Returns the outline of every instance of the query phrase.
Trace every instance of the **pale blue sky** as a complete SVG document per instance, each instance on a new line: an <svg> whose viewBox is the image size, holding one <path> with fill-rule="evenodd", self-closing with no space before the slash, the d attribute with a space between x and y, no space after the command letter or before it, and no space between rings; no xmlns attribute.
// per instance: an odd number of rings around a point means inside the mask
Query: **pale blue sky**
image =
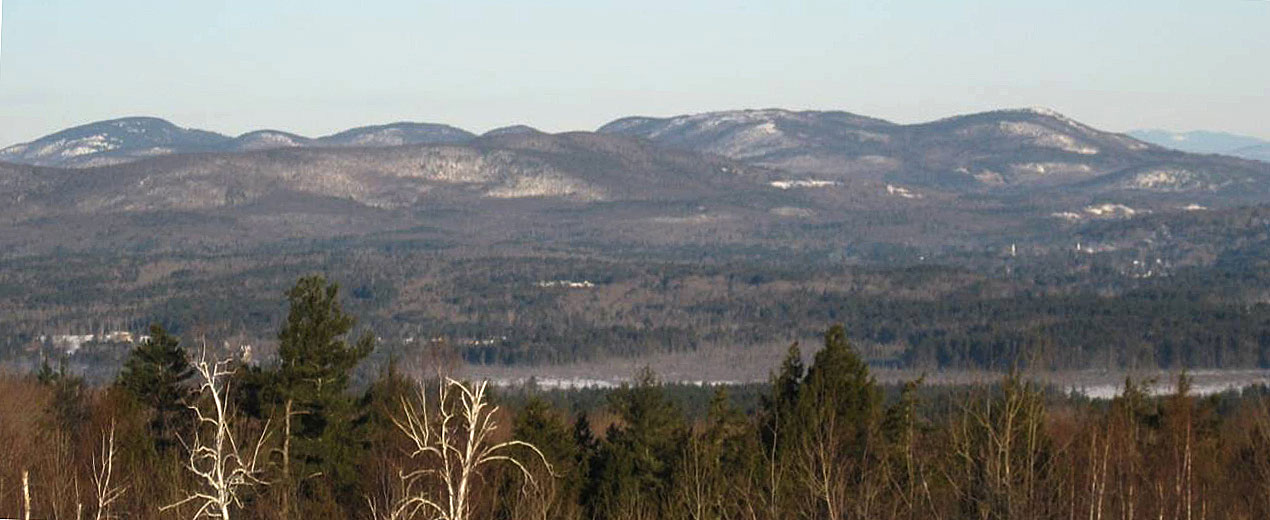
<svg viewBox="0 0 1270 520"><path fill-rule="evenodd" d="M840 109L908 123L996 107L1047 106L1110 131L1145 127L1221 130L1270 137L1270 0L978 1L797 1L746 2L665 0L610 2L601 0L523 1L448 0L4 0L0 56L0 146L23 141L75 124L128 115L155 115L176 123L234 134L265 127L318 135L353 126L404 120L450 123L476 132L522 122L550 131L589 129L624 115L666 115L724 109L769 107Z"/></svg>

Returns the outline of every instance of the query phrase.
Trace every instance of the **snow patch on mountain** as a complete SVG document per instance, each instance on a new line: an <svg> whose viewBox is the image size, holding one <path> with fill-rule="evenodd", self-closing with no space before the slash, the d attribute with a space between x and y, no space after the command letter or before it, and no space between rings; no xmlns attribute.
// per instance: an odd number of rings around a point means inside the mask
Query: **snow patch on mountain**
<svg viewBox="0 0 1270 520"><path fill-rule="evenodd" d="M1079 221L1089 219L1118 219L1131 218L1137 215L1150 212L1143 210L1139 210L1120 203L1104 203L1087 206L1078 211L1055 212L1050 216L1070 221Z"/></svg>
<svg viewBox="0 0 1270 520"><path fill-rule="evenodd" d="M807 179L803 180L782 180L772 181L768 184L778 189L787 190L797 188L823 188L842 185L837 181L812 179Z"/></svg>
<svg viewBox="0 0 1270 520"><path fill-rule="evenodd" d="M720 215L705 213L688 216L662 216L654 217L650 219L653 222L661 224L678 225L698 225L714 223L722 221L731 220L733 217L726 215Z"/></svg>
<svg viewBox="0 0 1270 520"><path fill-rule="evenodd" d="M307 145L301 138L283 132L271 131L266 130L253 132L240 136L236 139L238 149L247 151L298 147Z"/></svg>
<svg viewBox="0 0 1270 520"><path fill-rule="evenodd" d="M1042 125L1029 122L1002 121L997 124L1001 132L1010 136L1029 138L1032 144L1042 147L1055 148L1065 151L1085 155L1094 155L1100 151L1095 147L1080 143L1077 139L1064 133L1054 131Z"/></svg>
<svg viewBox="0 0 1270 520"><path fill-rule="evenodd" d="M1214 191L1230 185L1233 181L1228 179L1217 182L1212 181L1209 176L1201 172L1176 167L1170 168L1161 168L1151 169L1137 173L1123 185L1127 188L1144 190L1177 192L1201 190Z"/></svg>
<svg viewBox="0 0 1270 520"><path fill-rule="evenodd" d="M768 211L772 214L780 217L801 218L809 218L814 216L815 212L811 209L800 207L792 207L784 206L774 208Z"/></svg>
<svg viewBox="0 0 1270 520"><path fill-rule="evenodd" d="M1078 163L1054 162L1033 162L1031 163L1016 163L1010 165L1011 169L1020 174L1048 175L1059 174L1087 174L1093 171L1092 167L1086 164Z"/></svg>
<svg viewBox="0 0 1270 520"><path fill-rule="evenodd" d="M894 196L907 199L922 199L924 196L908 188L891 184L886 184L886 190L888 195Z"/></svg>
<svg viewBox="0 0 1270 520"><path fill-rule="evenodd" d="M599 201L605 199L602 192L589 186L583 182L567 178L550 176L539 176L535 177L519 177L512 179L509 184L491 189L484 194L488 197L502 199L551 197L558 197L582 201Z"/></svg>

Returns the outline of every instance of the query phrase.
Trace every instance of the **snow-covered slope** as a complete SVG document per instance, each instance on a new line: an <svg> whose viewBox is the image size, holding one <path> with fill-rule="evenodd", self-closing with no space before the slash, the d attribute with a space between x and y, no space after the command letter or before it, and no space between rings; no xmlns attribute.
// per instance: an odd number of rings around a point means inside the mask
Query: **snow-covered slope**
<svg viewBox="0 0 1270 520"><path fill-rule="evenodd" d="M241 135L234 139L233 148L239 151L245 151L312 146L314 140L301 136L286 132L271 130L260 130Z"/></svg>
<svg viewBox="0 0 1270 520"><path fill-rule="evenodd" d="M890 184L959 191L1031 186L1096 185L1108 189L1169 191L1236 189L1266 175L1255 164L1179 153L1125 135L1096 129L1047 108L1021 108L960 115L919 124L897 124L842 112L796 112L781 110L754 110L708 113L661 118L640 117L619 119L600 128L599 132L641 137L665 146L717 154L785 171L800 177L844 182L863 181L882 187ZM1114 184L1087 184L1102 177L1132 171L1133 179L1118 175Z"/></svg>
<svg viewBox="0 0 1270 520"><path fill-rule="evenodd" d="M232 142L232 138L220 134L199 130L182 128L162 119L146 117L131 117L88 124L71 128L25 143L0 150L0 161L45 166L87 167L128 162L141 158L166 154L225 150Z"/></svg>

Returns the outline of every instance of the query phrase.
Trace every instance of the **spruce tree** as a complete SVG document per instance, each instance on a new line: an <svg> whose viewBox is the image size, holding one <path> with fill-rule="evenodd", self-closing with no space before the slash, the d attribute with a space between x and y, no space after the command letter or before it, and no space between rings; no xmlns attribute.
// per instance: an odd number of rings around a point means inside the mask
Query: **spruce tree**
<svg viewBox="0 0 1270 520"><path fill-rule="evenodd" d="M620 420L609 428L596 458L595 474L598 478L598 487L592 496L592 516L609 516L638 507L661 514L665 512L666 500L673 485L673 478L688 432L680 409L665 396L660 382L649 368L645 368L636 376L635 385L626 385L610 394L609 408Z"/></svg>
<svg viewBox="0 0 1270 520"><path fill-rule="evenodd" d="M501 502L505 503L510 518L525 518L542 517L549 514L556 518L576 518L581 516L577 509L583 485L583 474L580 467L583 449L575 440L574 426L546 401L535 395L530 398L516 416L513 427L512 437L535 446L551 465L551 473L543 472L538 475L538 493L523 493L523 480L514 478L502 491ZM525 448L519 455L527 459L535 455Z"/></svg>
<svg viewBox="0 0 1270 520"><path fill-rule="evenodd" d="M881 404L881 396L865 362L857 354L847 338L843 325L835 325L825 333L824 348L816 354L812 365L808 370L798 396L800 416L807 417L818 411L831 413L835 421L856 444L857 449L863 449L863 438L877 422Z"/></svg>
<svg viewBox="0 0 1270 520"><path fill-rule="evenodd" d="M824 348L818 352L799 389L797 411L792 421L798 460L795 465L805 469L800 476L804 489L811 490L814 498L803 503L815 505L803 513L814 516L842 517L852 501L862 493L868 468L877 454L877 446L872 446L880 419L881 396L865 362L859 357L847 339L842 325L835 325L825 333Z"/></svg>

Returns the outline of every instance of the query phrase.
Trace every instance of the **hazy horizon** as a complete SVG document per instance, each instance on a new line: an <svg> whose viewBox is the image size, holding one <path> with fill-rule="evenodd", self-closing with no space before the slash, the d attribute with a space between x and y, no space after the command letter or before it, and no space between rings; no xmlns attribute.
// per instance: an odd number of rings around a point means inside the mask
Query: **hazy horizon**
<svg viewBox="0 0 1270 520"><path fill-rule="evenodd" d="M526 124L548 131L590 130L616 118L634 115L660 116L749 108L841 110L907 124L998 108L1047 107L1094 126L1114 131L1148 128L1221 131L1270 139L1270 70L1254 65L1270 51L1263 29L1270 23L1270 2L1171 4L1137 1L1107 4L1020 5L1002 2L937 3L813 3L737 6L714 0L688 6L659 1L633 6L619 3L571 1L553 5L384 1L368 7L330 1L257 3L235 0L209 5L127 0L106 5L82 0L51 0L46 2L1 4L3 28L0 56L0 146L28 141L68 127L126 116L158 116L182 126L233 134L271 128L315 137L352 127L403 121L444 123L479 133L511 124Z"/></svg>

